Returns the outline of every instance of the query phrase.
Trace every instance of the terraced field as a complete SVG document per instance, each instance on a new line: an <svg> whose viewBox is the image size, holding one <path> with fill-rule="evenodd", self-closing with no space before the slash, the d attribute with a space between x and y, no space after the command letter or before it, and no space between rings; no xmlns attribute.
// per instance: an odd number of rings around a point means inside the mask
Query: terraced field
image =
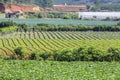
<svg viewBox="0 0 120 80"><path fill-rule="evenodd" d="M0 42L0 51L1 55L5 55L14 54L14 49L17 47L23 47L26 53L30 53L34 51L41 52L57 50L67 49L71 49L76 48L81 46L85 46L89 47L90 46L97 47L97 48L102 50L105 51L110 47L120 47L120 32L25 32L27 33L21 32L14 32L16 33L9 34L2 36L1 35Z"/></svg>

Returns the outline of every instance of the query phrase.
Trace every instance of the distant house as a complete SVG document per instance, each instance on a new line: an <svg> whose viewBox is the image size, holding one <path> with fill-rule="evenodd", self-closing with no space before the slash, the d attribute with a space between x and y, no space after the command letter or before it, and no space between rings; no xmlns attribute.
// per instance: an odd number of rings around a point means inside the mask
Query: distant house
<svg viewBox="0 0 120 80"><path fill-rule="evenodd" d="M53 10L63 12L76 12L83 11L87 11L87 9L86 5L68 5L64 4L66 5L55 5L53 6Z"/></svg>
<svg viewBox="0 0 120 80"><path fill-rule="evenodd" d="M79 18L84 19L120 19L120 12L79 12Z"/></svg>

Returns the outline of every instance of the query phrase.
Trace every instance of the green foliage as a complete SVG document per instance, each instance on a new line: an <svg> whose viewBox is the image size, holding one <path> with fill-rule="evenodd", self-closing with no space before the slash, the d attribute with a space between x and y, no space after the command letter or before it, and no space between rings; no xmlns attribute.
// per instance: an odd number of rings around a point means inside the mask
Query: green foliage
<svg viewBox="0 0 120 80"><path fill-rule="evenodd" d="M115 26L101 25L96 26L90 27L92 26L86 26L81 24L76 26L68 25L70 26L64 26L58 25L60 26L46 24L38 24L35 26L34 27L35 30L44 31L120 31L120 26Z"/></svg>
<svg viewBox="0 0 120 80"><path fill-rule="evenodd" d="M74 61L120 61L120 49L118 48L110 48L105 52L104 52L101 50L97 49L94 47L79 47L81 48L71 50L69 49L65 49L61 51L53 51L52 53L46 52L42 54L40 54L40 58L41 56L44 60L48 60L51 56L52 58L50 59L57 61L69 61L67 62Z"/></svg>
<svg viewBox="0 0 120 80"><path fill-rule="evenodd" d="M50 58L52 54L50 53L52 52L45 52L41 54L40 53L40 57L41 57L45 60Z"/></svg>
<svg viewBox="0 0 120 80"><path fill-rule="evenodd" d="M8 20L10 21L6 21L0 22L0 28L12 26L16 26L17 24L15 22Z"/></svg>
<svg viewBox="0 0 120 80"><path fill-rule="evenodd" d="M117 26L120 26L120 20L117 24Z"/></svg>
<svg viewBox="0 0 120 80"><path fill-rule="evenodd" d="M24 55L24 50L23 52L22 47L18 47L14 49L15 54L17 55L17 59L23 59Z"/></svg>
<svg viewBox="0 0 120 80"><path fill-rule="evenodd" d="M53 53L54 55L55 60L60 61L70 61L74 60L73 57L72 51L70 50L62 50L61 52Z"/></svg>
<svg viewBox="0 0 120 80"><path fill-rule="evenodd" d="M36 60L37 58L37 57L35 53L31 53L29 59L32 60Z"/></svg>
<svg viewBox="0 0 120 80"><path fill-rule="evenodd" d="M36 4L44 8L47 7L52 7L54 3L53 4L53 0L39 0L35 1L39 3L36 3Z"/></svg>
<svg viewBox="0 0 120 80"><path fill-rule="evenodd" d="M100 4L98 7L102 10L103 10L116 11L120 11L120 7L119 9L120 5L120 4Z"/></svg>
<svg viewBox="0 0 120 80"><path fill-rule="evenodd" d="M118 48L112 48L112 47L108 49L108 53L113 55L111 55L111 60L114 60L119 61L120 57L120 49Z"/></svg>
<svg viewBox="0 0 120 80"><path fill-rule="evenodd" d="M114 80L112 79L119 80L120 78L120 74L119 70L120 64L119 62L110 62L112 63L106 62L79 62L81 61L75 62L64 62L46 61L31 61L17 60L13 61L15 60L10 61L0 60L1 64L1 70L0 68L1 75L0 79L3 80L80 80L78 79L85 80L98 80L96 79L105 80Z"/></svg>
<svg viewBox="0 0 120 80"><path fill-rule="evenodd" d="M39 13L37 17L39 18L43 18L43 14L41 13Z"/></svg>
<svg viewBox="0 0 120 80"><path fill-rule="evenodd" d="M22 24L18 24L18 30L22 30L20 31L24 30L25 32L28 31L29 31L30 27L26 24L24 23L20 23Z"/></svg>
<svg viewBox="0 0 120 80"><path fill-rule="evenodd" d="M10 26L8 27L0 28L0 31L2 34L10 32L14 32L19 28L16 26Z"/></svg>

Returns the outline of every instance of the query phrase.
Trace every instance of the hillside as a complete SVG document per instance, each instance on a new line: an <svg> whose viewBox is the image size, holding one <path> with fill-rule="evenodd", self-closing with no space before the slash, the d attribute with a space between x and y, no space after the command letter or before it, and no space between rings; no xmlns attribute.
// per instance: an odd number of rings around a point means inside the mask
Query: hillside
<svg viewBox="0 0 120 80"><path fill-rule="evenodd" d="M93 3L97 0L54 0L54 3L57 4L65 4L63 3L72 4L95 4ZM115 4L118 3L116 4L120 3L120 0L99 0L100 3L110 3L108 4L115 3Z"/></svg>

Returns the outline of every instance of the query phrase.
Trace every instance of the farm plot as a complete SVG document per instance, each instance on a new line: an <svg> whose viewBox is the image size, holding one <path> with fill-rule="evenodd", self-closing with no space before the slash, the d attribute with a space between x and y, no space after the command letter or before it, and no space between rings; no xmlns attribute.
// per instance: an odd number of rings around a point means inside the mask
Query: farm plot
<svg viewBox="0 0 120 80"><path fill-rule="evenodd" d="M0 37L0 53L1 55L5 55L14 54L14 49L18 47L22 47L26 53L37 52L42 53L40 52L50 51L66 49L70 49L77 48L81 46L85 46L88 47L92 46L102 50L105 51L110 47L115 47L119 48L120 46L120 32L90 32L92 31L82 32L67 31L43 31L41 32L16 32L8 34L6 34Z"/></svg>
<svg viewBox="0 0 120 80"><path fill-rule="evenodd" d="M18 80L16 79L23 80L80 80L78 79L85 80L119 80L120 78L120 67L120 63L118 62L110 62L112 63L106 62L62 62L44 61L27 61L21 60L17 61L17 60L10 61L0 60L1 63L0 64L1 69L0 70L0 79L3 80Z"/></svg>
<svg viewBox="0 0 120 80"><path fill-rule="evenodd" d="M42 39L0 39L0 53L4 55L14 54L14 49L17 47L22 47L25 51L25 53L30 53L36 51L40 53L42 52L49 51L59 50L66 49L72 49L77 48L81 46L85 46L88 47L92 46L104 51L106 51L109 47L113 47L120 48L120 40L68 40L52 39L46 39L48 40Z"/></svg>
<svg viewBox="0 0 120 80"><path fill-rule="evenodd" d="M74 40L119 40L120 38L120 32L94 32L90 31L84 32L77 31L79 32L75 31L77 32L73 31L66 31L68 32L64 31L43 31L39 32L15 32L10 34L6 34L0 37L3 38L9 38L7 39L12 38L17 39L15 38L20 39L20 38L23 39L59 39Z"/></svg>

